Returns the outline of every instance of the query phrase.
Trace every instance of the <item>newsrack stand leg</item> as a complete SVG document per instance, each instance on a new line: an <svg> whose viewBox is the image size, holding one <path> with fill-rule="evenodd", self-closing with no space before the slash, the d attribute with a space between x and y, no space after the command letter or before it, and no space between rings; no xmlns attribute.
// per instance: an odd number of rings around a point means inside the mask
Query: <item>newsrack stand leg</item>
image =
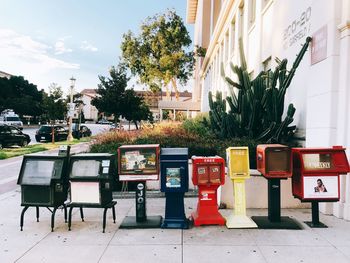
<svg viewBox="0 0 350 263"><path fill-rule="evenodd" d="M305 221L305 222L309 227L314 228L328 228L327 225L326 225L319 221L319 202L317 201L313 201L311 202L312 208L312 221Z"/></svg>
<svg viewBox="0 0 350 263"><path fill-rule="evenodd" d="M255 222L250 218L246 215L246 204L245 183L245 179L235 179L231 181L233 181L234 193L234 209L230 215L226 218L226 224L227 228L257 228L257 226Z"/></svg>
<svg viewBox="0 0 350 263"><path fill-rule="evenodd" d="M253 216L252 218L259 228L264 229L292 229L297 230L301 229L301 225L297 221L292 218L285 216L281 216L281 189L280 178L274 178L272 179L268 179L268 216Z"/></svg>
<svg viewBox="0 0 350 263"><path fill-rule="evenodd" d="M159 228L161 227L162 217L160 216L147 216L146 209L146 183L147 182L143 181L137 184L136 194L135 198L136 216L126 216L120 226L120 228L124 229L143 228Z"/></svg>

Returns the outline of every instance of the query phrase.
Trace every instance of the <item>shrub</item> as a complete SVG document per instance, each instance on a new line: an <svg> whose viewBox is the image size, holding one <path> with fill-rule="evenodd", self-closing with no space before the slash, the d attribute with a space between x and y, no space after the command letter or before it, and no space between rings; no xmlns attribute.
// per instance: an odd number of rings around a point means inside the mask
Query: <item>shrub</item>
<svg viewBox="0 0 350 263"><path fill-rule="evenodd" d="M201 114L192 119L185 120L182 125L184 129L190 133L196 134L200 136L204 136L209 138L213 138L215 136L214 135L208 123L207 122L208 118L208 114Z"/></svg>
<svg viewBox="0 0 350 263"><path fill-rule="evenodd" d="M184 125L173 122L169 123L165 122L158 124L153 127L147 127L141 130L135 131L113 131L97 136L90 149L91 152L103 152L116 153L119 146L129 144L160 144L161 147L184 147L189 148L189 155L208 156L218 155L226 159L226 148L236 146L248 146L250 151L250 163L252 168L256 166L255 153L257 144L259 143L251 139L244 138L222 139L215 138L210 132L195 132L200 126L200 117Z"/></svg>

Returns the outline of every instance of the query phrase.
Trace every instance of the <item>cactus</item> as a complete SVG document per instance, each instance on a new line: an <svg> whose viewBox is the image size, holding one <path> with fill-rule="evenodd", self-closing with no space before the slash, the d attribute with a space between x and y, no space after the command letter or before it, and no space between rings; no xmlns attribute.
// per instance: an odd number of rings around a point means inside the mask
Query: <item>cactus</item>
<svg viewBox="0 0 350 263"><path fill-rule="evenodd" d="M228 86L230 95L225 99L222 98L221 92L217 92L214 99L212 92L209 92L209 102L210 110L209 115L211 128L217 135L223 138L242 137L246 137L269 143L285 142L289 140L294 134L296 126L289 126L293 121L293 117L296 110L292 104L289 104L286 116L283 120L285 94L295 74L297 68L306 52L312 37L307 37L290 70L287 70L288 59L280 60L276 59L277 65L274 71L264 72L263 70L255 79L251 79L248 73L241 38L239 41L241 62L241 66L234 65L230 63L231 70L236 74L238 82L236 82L227 76L221 64L221 74ZM226 110L226 104L230 109Z"/></svg>

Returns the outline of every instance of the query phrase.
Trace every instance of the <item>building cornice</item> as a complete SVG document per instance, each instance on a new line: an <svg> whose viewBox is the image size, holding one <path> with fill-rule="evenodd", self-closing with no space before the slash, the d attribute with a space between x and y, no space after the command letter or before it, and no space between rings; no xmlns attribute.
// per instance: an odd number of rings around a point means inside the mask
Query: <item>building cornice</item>
<svg viewBox="0 0 350 263"><path fill-rule="evenodd" d="M186 22L189 24L194 24L196 19L197 8L198 4L198 0L187 0L187 7Z"/></svg>
<svg viewBox="0 0 350 263"><path fill-rule="evenodd" d="M345 21L345 22L338 25L338 30L341 32L346 31L344 30L350 29L350 21L348 20Z"/></svg>
<svg viewBox="0 0 350 263"><path fill-rule="evenodd" d="M202 66L199 72L200 79L201 78L202 78L208 65L212 58L212 56L218 47L219 39L221 35L227 19L230 14L230 10L231 12L233 4L237 2L236 0L227 0L222 7L213 33L211 37L209 45L207 49L206 55L203 61Z"/></svg>
<svg viewBox="0 0 350 263"><path fill-rule="evenodd" d="M340 38L342 38L350 35L350 21L348 20L345 21L345 22L338 25L338 27L337 27L340 33Z"/></svg>

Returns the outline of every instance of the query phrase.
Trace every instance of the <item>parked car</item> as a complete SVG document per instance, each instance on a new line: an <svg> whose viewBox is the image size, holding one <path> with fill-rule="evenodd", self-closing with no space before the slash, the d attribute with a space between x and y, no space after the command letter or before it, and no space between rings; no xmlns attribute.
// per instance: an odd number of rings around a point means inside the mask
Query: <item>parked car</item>
<svg viewBox="0 0 350 263"><path fill-rule="evenodd" d="M54 139L55 141L66 140L68 136L68 132L63 126L57 125L42 125L36 132L36 133L35 137L37 142L44 141L51 141L52 139L52 126L54 130Z"/></svg>
<svg viewBox="0 0 350 263"><path fill-rule="evenodd" d="M117 125L114 123L113 122L110 126L110 127L109 131L118 130L120 129L120 123L117 124ZM123 130L123 126L121 126L121 130Z"/></svg>
<svg viewBox="0 0 350 263"><path fill-rule="evenodd" d="M109 125L113 123L105 119L101 119L96 123L99 124L108 124Z"/></svg>
<svg viewBox="0 0 350 263"><path fill-rule="evenodd" d="M30 142L30 136L26 134L25 135L22 131L15 127L10 125L4 124L0 124L0 149L1 149L6 146L18 145L21 146L27 146Z"/></svg>
<svg viewBox="0 0 350 263"><path fill-rule="evenodd" d="M78 138L78 139L83 137L87 137L91 136L92 133L90 129L85 125L80 125L80 129L78 131L78 124L73 124L72 129L72 135L74 138Z"/></svg>
<svg viewBox="0 0 350 263"><path fill-rule="evenodd" d="M23 128L23 123L20 119L18 115L11 109L7 109L3 111L2 111L0 115L0 124L6 124L12 126L14 126L20 129L21 131Z"/></svg>

